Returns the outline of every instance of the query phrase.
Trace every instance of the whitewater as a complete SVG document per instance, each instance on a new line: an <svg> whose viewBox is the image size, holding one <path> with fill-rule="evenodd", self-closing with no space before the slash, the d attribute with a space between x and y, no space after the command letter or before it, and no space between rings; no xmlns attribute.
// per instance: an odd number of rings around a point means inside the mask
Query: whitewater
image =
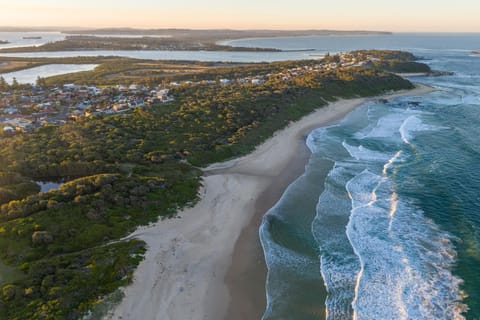
<svg viewBox="0 0 480 320"><path fill-rule="evenodd" d="M435 87L435 92L424 95L369 102L353 111L338 123L312 131L306 142L312 154L304 175L291 184L279 202L268 212L259 231L268 267L267 288L268 304L263 319L467 319L479 317L480 281L477 276L480 259L480 164L479 122L480 94L480 58L466 51L446 50L441 52L421 52L433 69L456 72L453 76L423 77L411 79Z"/></svg>

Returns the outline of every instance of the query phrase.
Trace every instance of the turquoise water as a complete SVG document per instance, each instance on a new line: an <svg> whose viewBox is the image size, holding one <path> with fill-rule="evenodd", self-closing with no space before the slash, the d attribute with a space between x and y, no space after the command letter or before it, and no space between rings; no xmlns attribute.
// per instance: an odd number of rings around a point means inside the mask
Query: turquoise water
<svg viewBox="0 0 480 320"><path fill-rule="evenodd" d="M433 69L455 71L455 76L420 78L414 80L434 86L438 90L427 95L372 102L358 108L337 124L312 131L306 142L313 153L304 175L291 185L277 205L268 212L261 227L260 233L269 271L267 281L268 306L263 319L317 319L326 315L328 319L480 319L480 112L480 57L470 54L468 49L419 50Z"/></svg>

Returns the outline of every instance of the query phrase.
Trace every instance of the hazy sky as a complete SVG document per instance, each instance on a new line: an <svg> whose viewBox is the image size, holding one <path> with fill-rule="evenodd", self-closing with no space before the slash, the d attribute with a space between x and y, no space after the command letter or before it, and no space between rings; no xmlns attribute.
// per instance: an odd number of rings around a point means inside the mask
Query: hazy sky
<svg viewBox="0 0 480 320"><path fill-rule="evenodd" d="M71 26L94 27L119 26L159 28L168 27L207 28L235 28L239 29L256 28L287 29L351 29L401 31L454 31L480 32L480 0L400 0L396 1L384 0L225 0L64 0L0 0L0 26Z"/></svg>

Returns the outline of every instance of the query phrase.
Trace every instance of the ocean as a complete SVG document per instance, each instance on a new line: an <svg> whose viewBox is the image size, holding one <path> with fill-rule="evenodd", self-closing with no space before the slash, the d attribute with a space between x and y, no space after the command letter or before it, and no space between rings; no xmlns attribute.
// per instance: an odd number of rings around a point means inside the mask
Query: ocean
<svg viewBox="0 0 480 320"><path fill-rule="evenodd" d="M416 77L411 80L434 87L435 91L425 95L370 102L356 109L338 123L312 131L306 141L312 154L304 174L288 187L281 199L266 215L259 231L268 269L266 288L268 304L263 319L320 319L325 317L329 319L480 319L480 55L471 54L471 50L480 45L479 41L471 42L478 34L459 38L447 34L442 40L425 38L423 46L411 47L410 51L419 56L434 69L454 72L454 76Z"/></svg>

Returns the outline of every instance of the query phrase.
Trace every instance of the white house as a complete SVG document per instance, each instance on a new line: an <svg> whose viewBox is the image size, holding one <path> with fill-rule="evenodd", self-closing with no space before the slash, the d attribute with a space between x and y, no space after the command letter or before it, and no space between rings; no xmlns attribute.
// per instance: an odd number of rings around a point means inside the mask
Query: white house
<svg viewBox="0 0 480 320"><path fill-rule="evenodd" d="M6 133L12 133L16 130L12 127L10 126L7 126L3 127L3 132Z"/></svg>
<svg viewBox="0 0 480 320"><path fill-rule="evenodd" d="M253 79L252 78L251 83L255 85L259 85L264 83L266 82L262 79L255 79L257 78Z"/></svg>

